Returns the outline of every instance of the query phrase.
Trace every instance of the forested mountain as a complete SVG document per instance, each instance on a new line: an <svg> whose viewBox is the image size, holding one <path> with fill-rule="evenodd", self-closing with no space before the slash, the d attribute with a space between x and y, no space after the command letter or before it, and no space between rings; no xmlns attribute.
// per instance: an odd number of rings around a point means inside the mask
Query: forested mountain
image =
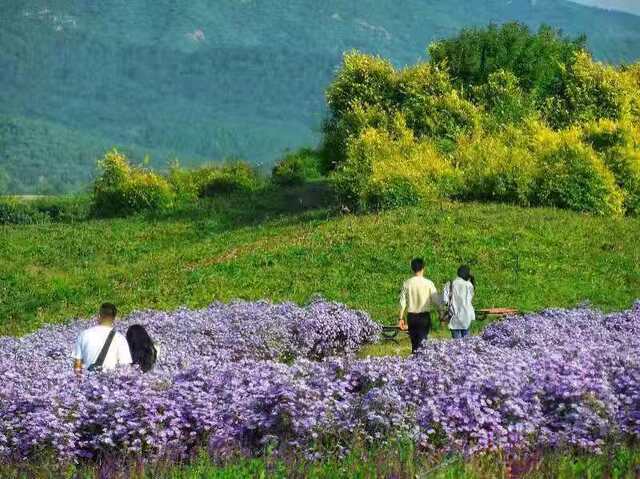
<svg viewBox="0 0 640 479"><path fill-rule="evenodd" d="M577 3L601 8L606 9L622 11L640 15L640 2L637 0L571 0Z"/></svg>
<svg viewBox="0 0 640 479"><path fill-rule="evenodd" d="M239 156L256 163L270 163L286 149L315 144L324 114L324 91L346 50L357 49L391 58L398 65L408 64L426 56L426 46L434 40L452 35L465 26L519 20L535 28L544 22L571 35L589 33L589 46L596 58L618 63L640 58L640 17L618 12L603 11L563 0L365 0L350 2L334 0L195 0L180 3L170 0L25 0L0 4L0 185L16 192L51 192L78 188L93 175L96 156L108 146L120 145L139 161L148 153L155 167L162 167L174 157L187 164Z"/></svg>

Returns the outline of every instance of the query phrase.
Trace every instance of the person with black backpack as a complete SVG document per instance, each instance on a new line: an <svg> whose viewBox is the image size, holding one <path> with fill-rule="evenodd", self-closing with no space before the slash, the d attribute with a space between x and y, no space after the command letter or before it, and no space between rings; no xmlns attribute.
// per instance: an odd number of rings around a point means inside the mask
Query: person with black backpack
<svg viewBox="0 0 640 479"><path fill-rule="evenodd" d="M120 365L130 365L132 361L128 343L125 337L114 329L114 323L117 313L116 307L110 303L103 303L100 309L97 325L83 331L77 339L73 353L75 374L82 374L83 368L95 372L111 370Z"/></svg>

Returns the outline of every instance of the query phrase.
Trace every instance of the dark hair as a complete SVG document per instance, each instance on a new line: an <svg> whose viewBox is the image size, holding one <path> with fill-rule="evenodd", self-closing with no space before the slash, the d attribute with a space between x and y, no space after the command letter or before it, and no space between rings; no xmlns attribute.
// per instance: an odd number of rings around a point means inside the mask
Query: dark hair
<svg viewBox="0 0 640 479"><path fill-rule="evenodd" d="M475 287L475 280L472 274L471 273L469 266L465 265L461 265L458 269L457 274L457 276L461 278L466 281L470 281Z"/></svg>
<svg viewBox="0 0 640 479"><path fill-rule="evenodd" d="M424 270L425 266L424 260L421 258L413 258L411 262L411 268L414 273Z"/></svg>
<svg viewBox="0 0 640 479"><path fill-rule="evenodd" d="M153 342L146 330L142 325L136 324L129 327L126 334L126 338L129 345L133 364L139 366L144 373L152 369L157 359L157 352Z"/></svg>
<svg viewBox="0 0 640 479"><path fill-rule="evenodd" d="M105 318L111 318L115 319L117 315L117 309L115 305L111 303L103 303L100 308L100 317Z"/></svg>

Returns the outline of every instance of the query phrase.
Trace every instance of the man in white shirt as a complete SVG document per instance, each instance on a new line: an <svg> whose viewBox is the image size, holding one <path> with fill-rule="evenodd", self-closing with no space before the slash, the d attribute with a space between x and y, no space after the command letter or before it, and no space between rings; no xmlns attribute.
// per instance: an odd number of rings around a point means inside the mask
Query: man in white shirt
<svg viewBox="0 0 640 479"><path fill-rule="evenodd" d="M416 258L411 261L411 268L414 274L413 277L404 282L400 296L400 303L399 326L403 330L407 329L407 325L405 322L405 314L406 314L408 326L408 331L412 345L412 352L416 352L421 347L422 343L427 337L431 327L431 311L438 307L440 302L437 290L433 282L424 277L425 264L422 258Z"/></svg>
<svg viewBox="0 0 640 479"><path fill-rule="evenodd" d="M95 363L107 341L112 330L117 313L116 307L112 304L108 303L104 303L100 309L97 325L83 331L77 339L73 353L74 365L74 371L78 374L82 373L83 367L88 368ZM128 343L125 337L120 332L115 332L105 356L100 370L110 370L114 369L119 365L130 365L132 361Z"/></svg>

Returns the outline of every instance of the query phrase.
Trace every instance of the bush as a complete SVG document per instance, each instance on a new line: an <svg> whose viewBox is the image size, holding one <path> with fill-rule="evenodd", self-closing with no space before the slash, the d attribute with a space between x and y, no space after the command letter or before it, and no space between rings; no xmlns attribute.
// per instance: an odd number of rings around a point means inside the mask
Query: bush
<svg viewBox="0 0 640 479"><path fill-rule="evenodd" d="M115 149L105 154L103 159L98 162L101 172L94 183L93 194L93 199L91 207L92 214L99 217L122 216L144 211L159 211L172 206L175 194L169 183L163 177L143 168L130 165L126 157Z"/></svg>
<svg viewBox="0 0 640 479"><path fill-rule="evenodd" d="M176 194L177 199L186 202L193 202L203 195L203 191L206 185L215 177L219 174L220 166L203 166L189 169L180 167L181 166L176 162L170 166L167 179Z"/></svg>
<svg viewBox="0 0 640 479"><path fill-rule="evenodd" d="M607 153L604 157L606 165L613 174L620 189L621 188L624 199L624 207L626 212L631 215L640 215L640 149L628 146L614 148Z"/></svg>
<svg viewBox="0 0 640 479"><path fill-rule="evenodd" d="M352 109L352 105L357 103L368 106L377 106L386 111L390 109L395 95L396 77L396 72L390 61L374 56L363 54L355 51L344 54L342 66L332 83L327 90L326 98L329 109L334 117L339 117Z"/></svg>
<svg viewBox="0 0 640 479"><path fill-rule="evenodd" d="M434 145L426 141L416 141L412 133L403 123L402 116L397 115L394 137L388 131L369 128L358 137L351 140L348 145L347 161L331 176L334 189L341 204L360 210L373 210L415 204L423 198L449 194L456 177L454 170L438 152Z"/></svg>
<svg viewBox="0 0 640 479"><path fill-rule="evenodd" d="M384 111L378 106L371 106L354 101L349 110L329 120L324 127L324 136L321 151L321 169L323 174L328 174L336 169L345 161L347 145L350 139L356 138L367 128L385 129L389 130L392 119L392 115Z"/></svg>
<svg viewBox="0 0 640 479"><path fill-rule="evenodd" d="M558 133L546 130L540 133L534 146L539 165L533 193L534 204L552 206L593 213L618 215L623 213L623 196L616 183L613 175L593 149L580 141L580 134L575 129Z"/></svg>
<svg viewBox="0 0 640 479"><path fill-rule="evenodd" d="M302 149L287 155L275 165L272 171L272 181L278 185L283 186L290 186L301 185L310 180L321 178L320 167L320 159L317 153L310 149Z"/></svg>
<svg viewBox="0 0 640 479"><path fill-rule="evenodd" d="M46 213L42 212L35 208L28 201L21 201L11 198L0 199L0 225L15 225L38 224L50 223L51 219Z"/></svg>
<svg viewBox="0 0 640 479"><path fill-rule="evenodd" d="M518 123L531 113L531 107L528 100L519 86L518 79L511 71L499 70L490 75L486 83L473 88L473 96L476 102L484 107L485 110L490 114L493 121L498 124Z"/></svg>
<svg viewBox="0 0 640 479"><path fill-rule="evenodd" d="M363 204L366 209L372 211L386 210L403 206L417 205L423 197L418 186L405 177L399 176L391 176L382 180L373 181L369 186L365 195Z"/></svg>
<svg viewBox="0 0 640 479"><path fill-rule="evenodd" d="M67 197L47 197L26 199L16 198L8 198L0 199L0 224L39 224L53 222L63 222L67 223L85 220L88 215L89 200L83 196L69 196Z"/></svg>
<svg viewBox="0 0 640 479"><path fill-rule="evenodd" d="M593 61L589 54L585 52L577 52L573 61L562 70L561 79L557 82L555 89L551 91L552 95L543 100L544 115L551 126L555 128L561 128L580 122L601 119L619 120L628 116L632 111L633 97L638 94L638 89L634 87L628 75L622 74L612 66Z"/></svg>
<svg viewBox="0 0 640 479"><path fill-rule="evenodd" d="M600 154L609 170L613 173L618 187L622 190L624 198L624 207L627 213L636 215L640 213L640 129L627 122L616 122L609 120L603 120L596 122L592 122L585 125L582 130L583 141L589 144Z"/></svg>
<svg viewBox="0 0 640 479"><path fill-rule="evenodd" d="M201 196L209 197L238 192L249 192L257 190L260 186L260 179L255 169L245 162L238 161L221 167L211 167L204 176L206 179L206 183L202 185Z"/></svg>
<svg viewBox="0 0 640 479"><path fill-rule="evenodd" d="M511 128L501 135L485 136L474 138L466 138L461 141L454 155L454 163L462 170L463 180L463 186L459 196L463 199L485 201L499 201L528 206L532 190L532 186L536 173L535 159L527 147L526 140L520 129Z"/></svg>
<svg viewBox="0 0 640 479"><path fill-rule="evenodd" d="M624 197L624 206L627 213L636 215L640 213L640 129L629 122L615 122L607 120L602 120L598 122L587 124L583 129L583 139L600 153L606 164L615 177L618 186L622 189Z"/></svg>
<svg viewBox="0 0 640 479"><path fill-rule="evenodd" d="M454 140L465 134L469 134L476 130L479 125L480 117L476 107L470 102L462 97L454 90L447 94L439 97L433 97L425 96L418 98L409 99L407 103L402 106L402 112L406 116L408 125L418 137L444 138Z"/></svg>

